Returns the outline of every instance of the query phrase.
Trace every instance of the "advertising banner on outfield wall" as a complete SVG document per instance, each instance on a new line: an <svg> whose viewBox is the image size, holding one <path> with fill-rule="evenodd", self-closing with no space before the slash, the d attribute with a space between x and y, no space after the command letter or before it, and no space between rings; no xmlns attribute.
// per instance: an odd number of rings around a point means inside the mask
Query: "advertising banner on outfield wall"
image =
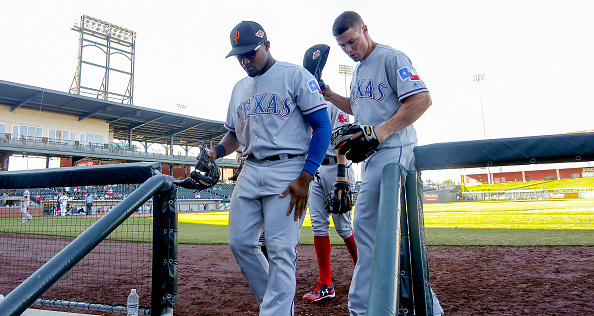
<svg viewBox="0 0 594 316"><path fill-rule="evenodd" d="M424 193L424 201L427 202L438 202L439 200L439 195L436 193Z"/></svg>
<svg viewBox="0 0 594 316"><path fill-rule="evenodd" d="M443 202L451 202L455 201L455 194L453 193L449 190L435 190L437 191L424 192L424 202L430 203Z"/></svg>
<svg viewBox="0 0 594 316"><path fill-rule="evenodd" d="M549 199L566 199L579 198L579 193L577 192L564 192L556 193L550 192L549 195Z"/></svg>

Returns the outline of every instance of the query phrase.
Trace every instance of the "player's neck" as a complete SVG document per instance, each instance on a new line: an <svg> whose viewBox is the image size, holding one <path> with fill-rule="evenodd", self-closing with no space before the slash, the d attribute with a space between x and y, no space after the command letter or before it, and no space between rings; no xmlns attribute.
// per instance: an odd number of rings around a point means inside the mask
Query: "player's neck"
<svg viewBox="0 0 594 316"><path fill-rule="evenodd" d="M264 74L267 71L275 64L276 60L270 56L270 57L263 68L262 67L261 73L260 75Z"/></svg>
<svg viewBox="0 0 594 316"><path fill-rule="evenodd" d="M362 60L360 61L363 61L371 54L378 44L372 40L370 39L369 38L370 45L368 47L366 54Z"/></svg>

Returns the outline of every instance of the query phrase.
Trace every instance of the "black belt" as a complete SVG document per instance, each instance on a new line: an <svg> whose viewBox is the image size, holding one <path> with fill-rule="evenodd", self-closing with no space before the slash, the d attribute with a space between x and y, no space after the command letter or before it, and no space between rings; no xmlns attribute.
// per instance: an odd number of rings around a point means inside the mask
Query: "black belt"
<svg viewBox="0 0 594 316"><path fill-rule="evenodd" d="M337 163L337 157L327 156L322 160L321 164L324 165Z"/></svg>
<svg viewBox="0 0 594 316"><path fill-rule="evenodd" d="M281 160L283 155L274 155L272 156L266 157L262 159L258 159L260 160L265 161L274 161ZM290 154L286 154L287 158L293 158L298 157L298 155ZM254 159L258 160L253 154L249 154L248 157L248 159Z"/></svg>

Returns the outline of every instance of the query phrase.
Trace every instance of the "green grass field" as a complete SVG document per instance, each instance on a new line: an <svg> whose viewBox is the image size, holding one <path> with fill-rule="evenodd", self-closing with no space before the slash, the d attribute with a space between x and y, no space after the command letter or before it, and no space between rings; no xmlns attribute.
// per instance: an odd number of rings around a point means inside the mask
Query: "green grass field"
<svg viewBox="0 0 594 316"><path fill-rule="evenodd" d="M424 214L427 245L474 246L501 245L508 246L594 246L594 199L574 199L568 200L502 201L437 203L424 204ZM178 217L179 227L178 242L185 244L227 244L228 229L227 225L228 211L199 213L180 213ZM61 236L76 236L96 219L83 216L71 216L66 218L48 217L37 217L27 224L2 227L2 232L17 232ZM120 227L121 233L112 235L112 239L133 240L144 240L151 237L150 231L131 236L125 233L125 227ZM301 244L313 244L310 219L307 213L301 233ZM144 225L152 218L136 215L130 220L126 221L125 225ZM69 227L69 231L56 231L52 224L59 219L65 227ZM331 239L333 244L342 244L342 239L331 228Z"/></svg>
<svg viewBox="0 0 594 316"><path fill-rule="evenodd" d="M561 189L594 188L594 177L587 177L585 178L553 180L536 181L518 182L510 182L490 184L470 185L465 186L461 189L467 192L494 191L517 190L537 190L545 188L550 189Z"/></svg>
<svg viewBox="0 0 594 316"><path fill-rule="evenodd" d="M24 224L19 223L21 217L15 218L0 218L0 231L4 233L22 233L40 235L66 237L77 237L100 218L96 217L78 216L68 216L64 217L58 216L45 216L41 217L34 217L28 222ZM146 241L151 239L153 234L152 229L152 218L143 214L139 216L133 216L127 220L107 237L111 240L134 241Z"/></svg>
<svg viewBox="0 0 594 316"><path fill-rule="evenodd" d="M427 245L481 246L492 245L515 246L555 246L569 245L594 246L594 200L577 199L573 200L504 201L440 203L424 204L424 213ZM179 214L179 243L226 243L228 212ZM310 221L307 214L301 233L301 244L313 244ZM342 244L342 240L331 228L331 239L333 244Z"/></svg>

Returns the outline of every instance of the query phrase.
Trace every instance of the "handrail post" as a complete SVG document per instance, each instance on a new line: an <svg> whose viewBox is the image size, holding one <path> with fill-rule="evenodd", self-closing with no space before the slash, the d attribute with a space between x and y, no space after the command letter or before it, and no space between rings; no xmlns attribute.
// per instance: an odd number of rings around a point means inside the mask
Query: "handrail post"
<svg viewBox="0 0 594 316"><path fill-rule="evenodd" d="M397 315L399 302L399 283L400 227L401 205L400 201L401 185L401 166L395 163L391 163L386 165L383 169L380 188L380 196L378 212L378 220L376 232L367 311L367 315L372 316L376 316Z"/></svg>

